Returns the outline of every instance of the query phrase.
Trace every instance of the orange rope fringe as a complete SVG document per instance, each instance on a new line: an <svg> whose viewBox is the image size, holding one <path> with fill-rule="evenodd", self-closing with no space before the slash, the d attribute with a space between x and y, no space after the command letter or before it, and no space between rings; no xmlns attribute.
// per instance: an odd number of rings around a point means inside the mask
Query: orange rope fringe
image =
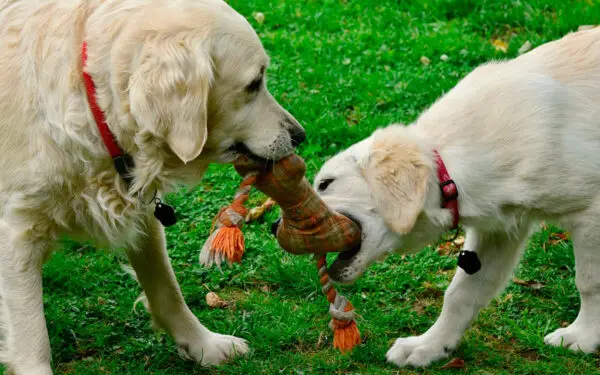
<svg viewBox="0 0 600 375"><path fill-rule="evenodd" d="M360 332L354 319L348 320L339 320L333 317L332 318L332 325L334 336L333 343L334 347L345 353L350 351L361 342ZM334 304L337 294L335 289L332 284L325 294L330 304ZM318 255L316 258L316 265L318 270L320 270L324 267L326 268L326 255ZM325 271L320 278L321 285L325 287L329 282L329 276ZM348 312L354 310L353 306L349 301L344 309L344 312Z"/></svg>
<svg viewBox="0 0 600 375"><path fill-rule="evenodd" d="M219 229L212 241L211 248L211 252L222 252L227 260L232 263L241 263L242 257L244 253L245 249L244 237L241 229L236 226L229 227L225 226Z"/></svg>

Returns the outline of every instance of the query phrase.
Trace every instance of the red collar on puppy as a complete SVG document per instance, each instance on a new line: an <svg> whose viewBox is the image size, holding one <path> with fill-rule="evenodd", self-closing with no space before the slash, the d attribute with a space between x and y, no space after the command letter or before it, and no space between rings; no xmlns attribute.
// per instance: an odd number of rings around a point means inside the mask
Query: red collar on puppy
<svg viewBox="0 0 600 375"><path fill-rule="evenodd" d="M450 210L453 216L452 229L457 229L459 222L460 214L459 216L458 197L458 190L456 184L451 178L449 173L442 159L437 150L434 150L434 154L436 159L437 175L442 195L442 206L445 208Z"/></svg>

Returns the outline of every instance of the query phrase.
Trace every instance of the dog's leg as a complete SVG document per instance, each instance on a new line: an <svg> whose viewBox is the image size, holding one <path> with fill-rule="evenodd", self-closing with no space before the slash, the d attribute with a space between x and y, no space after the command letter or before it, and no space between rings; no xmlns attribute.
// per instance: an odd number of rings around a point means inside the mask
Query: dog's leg
<svg viewBox="0 0 600 375"><path fill-rule="evenodd" d="M563 346L575 351L581 350L586 353L593 353L600 345L600 252L598 248L600 241L600 226L597 222L599 215L592 217L585 217L571 232L574 246L576 273L576 284L580 293L581 301L580 311L574 322L567 327L558 329L544 338L545 343L554 346Z"/></svg>
<svg viewBox="0 0 600 375"><path fill-rule="evenodd" d="M242 339L232 336L216 334L212 332L202 325L189 309L185 302L171 266L167 253L163 229L153 217L148 225L148 237L139 248L128 251L129 260L146 295L149 309L156 324L170 334L178 344L181 355L205 365L217 365L236 355L245 354L248 350L246 342Z"/></svg>
<svg viewBox="0 0 600 375"><path fill-rule="evenodd" d="M0 226L0 292L2 296L2 323L5 335L0 360L8 366L7 374L22 375L51 375L51 352L43 307L42 284L42 265L49 248L46 244L37 243L35 238L40 235L36 226L17 234L17 229L9 230L3 222Z"/></svg>
<svg viewBox="0 0 600 375"><path fill-rule="evenodd" d="M433 362L449 355L452 350L456 348L464 332L481 309L485 307L497 293L503 289L520 257L522 244L528 233L527 229L511 235L501 234L482 234L472 229L468 229L466 234L465 249L477 252L482 264L481 270L472 275L466 274L462 269L458 269L446 293L441 314L433 326L423 335L397 339L395 343L386 355L388 361L400 366L411 366L420 367L427 366Z"/></svg>

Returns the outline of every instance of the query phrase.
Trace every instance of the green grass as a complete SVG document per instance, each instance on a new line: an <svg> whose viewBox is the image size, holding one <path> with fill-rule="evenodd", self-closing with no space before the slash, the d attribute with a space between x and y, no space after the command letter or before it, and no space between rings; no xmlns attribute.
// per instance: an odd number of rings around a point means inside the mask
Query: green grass
<svg viewBox="0 0 600 375"><path fill-rule="evenodd" d="M455 257L439 255L433 247L411 257L394 256L370 269L356 285L340 288L356 306L364 342L351 355L341 355L332 349L326 302L320 293L312 259L288 255L279 250L267 231L275 212L246 228L248 249L243 264L221 270L200 268L197 261L200 247L207 235L211 219L221 205L227 204L239 181L230 167L211 167L202 185L192 191L182 191L169 199L186 218L167 231L170 256L189 306L210 329L247 338L254 351L247 357L216 369L204 369L179 359L173 341L163 333L153 333L146 311L132 312L133 303L141 290L119 267L118 255L67 242L45 267L45 303L55 371L59 374L340 374L345 373L388 374L599 374L600 361L597 355L584 355L544 346L542 337L577 315L579 300L574 283L573 256L570 242L553 240L560 228L546 228L533 236L516 276L544 284L538 291L512 283L477 319L455 354L466 360L466 370L442 370L443 360L424 370L399 370L385 362L385 353L396 337L422 333L434 322L440 310L443 292L454 273ZM230 0L231 4L253 23L272 59L269 86L275 97L306 126L309 141L298 151L307 161L311 178L326 158L367 135L376 128L393 122L409 122L477 65L485 61L516 56L520 46L528 39L535 47L600 19L600 1L534 0L530 1L422 0L402 1L380 0ZM225 309L214 310L207 308L204 298L209 289L233 304ZM491 42L498 37L508 43L508 52L496 51ZM265 13L264 24L256 23L253 12ZM421 55L430 58L430 65L420 63Z"/></svg>

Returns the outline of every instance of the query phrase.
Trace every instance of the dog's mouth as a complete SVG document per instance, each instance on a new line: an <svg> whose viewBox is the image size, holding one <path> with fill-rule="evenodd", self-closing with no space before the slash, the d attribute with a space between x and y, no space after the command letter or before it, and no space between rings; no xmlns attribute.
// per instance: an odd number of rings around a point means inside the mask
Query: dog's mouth
<svg viewBox="0 0 600 375"><path fill-rule="evenodd" d="M228 150L238 156L246 156L250 158L258 160L262 160L263 158L253 153L246 144L242 142L238 142L231 146Z"/></svg>
<svg viewBox="0 0 600 375"><path fill-rule="evenodd" d="M349 266L354 262L355 258L359 253L361 249L362 245L362 240L356 244L350 250L344 251L338 254L332 264L329 266L328 271L333 280L336 281L340 280L340 276L343 270ZM360 221L356 220L353 216L345 213L340 213L348 218L357 225L362 233L362 227Z"/></svg>

